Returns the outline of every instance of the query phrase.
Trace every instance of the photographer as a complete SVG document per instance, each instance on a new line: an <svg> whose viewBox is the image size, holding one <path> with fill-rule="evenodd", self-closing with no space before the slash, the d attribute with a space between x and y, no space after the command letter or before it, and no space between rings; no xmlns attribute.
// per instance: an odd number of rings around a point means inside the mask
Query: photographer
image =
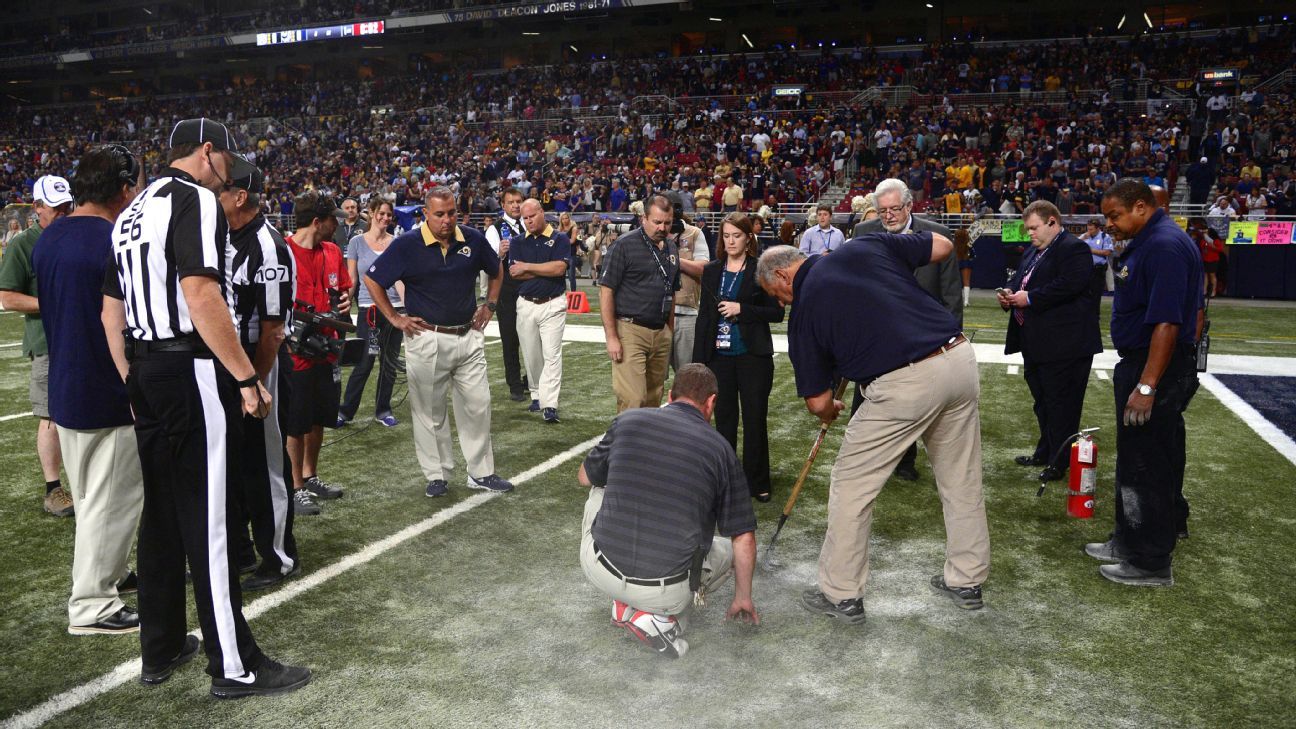
<svg viewBox="0 0 1296 729"><path fill-rule="evenodd" d="M343 495L342 489L322 481L318 476L318 457L322 442L323 425L335 426L339 404L340 371L337 366L337 355L317 346L301 346L307 342L291 343L291 370L288 376L290 394L285 428L295 490L304 489L319 499L336 499ZM351 281L340 249L329 240L338 226L337 207L332 199L309 191L295 200L296 229L286 240L295 259L297 271L296 311L344 315L349 313ZM316 515L320 508L302 494L294 502L297 515ZM334 330L325 327L317 330L324 338L339 338Z"/></svg>

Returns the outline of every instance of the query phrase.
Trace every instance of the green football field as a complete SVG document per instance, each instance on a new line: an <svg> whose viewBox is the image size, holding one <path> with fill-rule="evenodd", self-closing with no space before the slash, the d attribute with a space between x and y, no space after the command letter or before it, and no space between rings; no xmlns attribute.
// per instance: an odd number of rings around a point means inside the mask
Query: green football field
<svg viewBox="0 0 1296 729"><path fill-rule="evenodd" d="M560 425L547 425L505 397L498 342L488 341L494 407L492 426L498 471L519 481L511 494L491 495L465 489L460 469L446 499L424 498L404 401L395 410L402 424L389 430L363 420L327 435L320 475L347 488L344 499L324 503L324 514L296 521L304 573L273 591L249 596L245 604L257 640L271 657L315 669L311 685L286 697L220 702L209 697L200 658L159 688L139 686L137 636L67 636L66 617L74 523L45 515L30 416L0 421L0 529L5 566L0 572L0 723L76 726L769 726L1017 727L1291 726L1296 705L1290 683L1296 672L1296 519L1292 515L1296 468L1203 388L1189 410L1187 493L1193 508L1192 537L1177 548L1173 589L1134 589L1107 582L1080 548L1105 538L1112 523L1114 422L1111 381L1093 373L1083 423L1102 426L1097 516L1089 522L1067 518L1060 485L1038 498L1031 472L1012 463L1037 437L1025 380L1000 363L981 365L984 477L992 543L992 566L983 611L962 612L926 584L942 566L944 533L930 468L921 456L919 482L891 482L876 502L867 622L850 628L803 611L796 597L813 584L826 515L826 485L843 425L834 426L779 544L780 568L758 570L754 588L760 627L722 623L733 583L722 588L689 626L690 652L679 662L658 657L609 623L610 602L586 584L576 557L584 491L575 484L575 468L614 414L609 367L601 343L566 344ZM818 427L795 395L789 361L779 354L769 423L776 499L757 508L762 551ZM1296 357L1296 308L1224 303L1212 307L1216 353ZM0 417L27 412L27 362L19 355L20 317L0 314ZM966 319L979 344L1002 340L1005 316L980 292Z"/></svg>

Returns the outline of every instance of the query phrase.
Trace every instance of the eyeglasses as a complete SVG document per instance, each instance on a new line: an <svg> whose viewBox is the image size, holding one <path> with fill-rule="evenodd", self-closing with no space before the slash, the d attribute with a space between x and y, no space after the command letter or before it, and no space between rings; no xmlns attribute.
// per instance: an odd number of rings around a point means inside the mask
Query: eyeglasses
<svg viewBox="0 0 1296 729"><path fill-rule="evenodd" d="M880 214L884 216L897 216L905 212L908 207L908 204L904 204L899 206L885 207L879 209Z"/></svg>

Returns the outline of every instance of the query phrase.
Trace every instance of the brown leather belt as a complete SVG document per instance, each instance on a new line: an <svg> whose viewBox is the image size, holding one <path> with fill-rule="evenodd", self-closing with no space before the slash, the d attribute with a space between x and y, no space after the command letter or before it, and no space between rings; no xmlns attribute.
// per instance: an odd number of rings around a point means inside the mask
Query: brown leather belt
<svg viewBox="0 0 1296 729"><path fill-rule="evenodd" d="M461 336L471 331L473 325L469 324L455 326L444 326L433 324L427 324L431 331L438 333Z"/></svg>
<svg viewBox="0 0 1296 729"><path fill-rule="evenodd" d="M935 357L948 351L967 341L966 337L961 333L954 337L947 343L939 347L929 354L914 361L914 363L920 362Z"/></svg>
<svg viewBox="0 0 1296 729"><path fill-rule="evenodd" d="M553 300L559 298L559 294L554 296L546 297L530 297L522 296L521 298L533 304L543 304Z"/></svg>

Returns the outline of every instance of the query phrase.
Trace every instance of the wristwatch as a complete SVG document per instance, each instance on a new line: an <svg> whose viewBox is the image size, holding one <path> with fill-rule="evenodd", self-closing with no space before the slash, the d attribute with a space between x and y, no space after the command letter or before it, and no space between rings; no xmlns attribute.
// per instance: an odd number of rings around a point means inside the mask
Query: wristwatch
<svg viewBox="0 0 1296 729"><path fill-rule="evenodd" d="M491 301L487 301L485 304L489 311L493 313L497 311L497 302Z"/></svg>
<svg viewBox="0 0 1296 729"><path fill-rule="evenodd" d="M1147 396L1152 396L1155 392L1155 388L1151 386L1146 384L1140 383L1137 387L1137 391L1140 395Z"/></svg>

